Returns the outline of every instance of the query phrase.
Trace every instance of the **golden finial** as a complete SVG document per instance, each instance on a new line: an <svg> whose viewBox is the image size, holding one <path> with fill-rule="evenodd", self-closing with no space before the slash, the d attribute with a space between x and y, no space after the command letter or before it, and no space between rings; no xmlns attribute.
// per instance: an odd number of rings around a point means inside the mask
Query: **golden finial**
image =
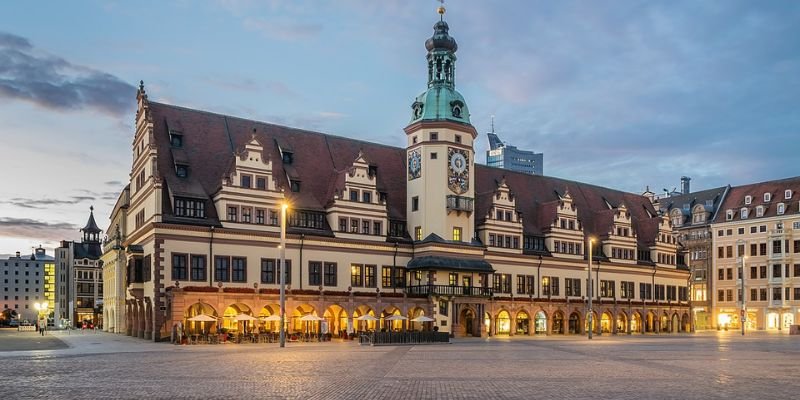
<svg viewBox="0 0 800 400"><path fill-rule="evenodd" d="M444 0L439 0L439 1L441 4L437 9L438 14L440 14L440 19L443 19L443 15L445 14L446 10L443 4L444 4Z"/></svg>

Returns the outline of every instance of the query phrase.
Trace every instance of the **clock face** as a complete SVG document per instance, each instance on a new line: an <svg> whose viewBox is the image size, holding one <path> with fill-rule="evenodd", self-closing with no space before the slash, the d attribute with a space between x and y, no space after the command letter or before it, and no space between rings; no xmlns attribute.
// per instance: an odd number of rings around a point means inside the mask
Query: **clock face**
<svg viewBox="0 0 800 400"><path fill-rule="evenodd" d="M451 191L459 195L469 191L469 154L464 150L453 148L448 148L448 186Z"/></svg>
<svg viewBox="0 0 800 400"><path fill-rule="evenodd" d="M421 177L421 152L418 150L413 150L408 153L408 180L412 180Z"/></svg>

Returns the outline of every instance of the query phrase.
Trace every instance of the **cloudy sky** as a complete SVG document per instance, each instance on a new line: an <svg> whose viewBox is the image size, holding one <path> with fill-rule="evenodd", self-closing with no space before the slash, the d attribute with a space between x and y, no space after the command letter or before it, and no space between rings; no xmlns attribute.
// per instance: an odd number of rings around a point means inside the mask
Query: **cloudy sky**
<svg viewBox="0 0 800 400"><path fill-rule="evenodd" d="M111 207L128 177L135 105L135 87L141 78L153 100L401 146L412 100L426 84L424 40L431 35L437 3L432 0L224 1L150 1L12 2L3 5L0 27L0 253L29 252L32 246L54 247L59 239L76 239L92 204L100 226L106 228ZM450 0L446 18L459 45L457 86L468 101L472 121L480 133L488 131L493 114L497 133L509 144L545 153L545 174L638 192L648 185L656 192L678 186L680 175L690 175L695 189L781 178L799 174L800 124L800 1L506 1ZM475 148L482 163L487 143L484 135Z"/></svg>

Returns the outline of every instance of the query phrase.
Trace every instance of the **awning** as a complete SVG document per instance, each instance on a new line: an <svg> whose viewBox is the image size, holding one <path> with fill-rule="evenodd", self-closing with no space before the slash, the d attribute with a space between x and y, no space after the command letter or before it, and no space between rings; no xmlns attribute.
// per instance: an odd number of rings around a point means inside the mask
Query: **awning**
<svg viewBox="0 0 800 400"><path fill-rule="evenodd" d="M424 256L412 259L407 265L408 270L445 270L492 273L495 272L490 263L482 259L473 259L438 256Z"/></svg>

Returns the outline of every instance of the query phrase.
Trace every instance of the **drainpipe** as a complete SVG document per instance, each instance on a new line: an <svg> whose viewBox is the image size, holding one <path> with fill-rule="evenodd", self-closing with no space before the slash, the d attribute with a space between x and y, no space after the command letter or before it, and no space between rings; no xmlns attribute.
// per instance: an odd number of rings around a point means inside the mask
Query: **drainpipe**
<svg viewBox="0 0 800 400"><path fill-rule="evenodd" d="M302 276L303 266L303 254L304 238L304 234L300 234L301 242L299 252L299 264L300 284L300 288L302 291L303 287L303 280Z"/></svg>
<svg viewBox="0 0 800 400"><path fill-rule="evenodd" d="M538 256L537 277L537 299L538 299L541 293L541 281L542 277L540 272L542 263L542 256L540 255Z"/></svg>
<svg viewBox="0 0 800 400"><path fill-rule="evenodd" d="M213 263L214 259L213 250L214 226L211 226L210 229L209 252L208 268L209 278L209 286L213 288L213 280L214 274Z"/></svg>
<svg viewBox="0 0 800 400"><path fill-rule="evenodd" d="M394 241L394 249L393 262L391 272L390 282L392 286L394 294L395 293L396 293L397 284L396 283L396 260L398 252L398 242Z"/></svg>

